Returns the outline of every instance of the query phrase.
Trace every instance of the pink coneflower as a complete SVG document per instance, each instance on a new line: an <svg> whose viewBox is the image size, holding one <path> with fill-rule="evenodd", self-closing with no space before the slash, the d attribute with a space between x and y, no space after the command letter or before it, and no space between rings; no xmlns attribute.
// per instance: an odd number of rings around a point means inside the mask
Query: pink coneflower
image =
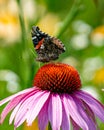
<svg viewBox="0 0 104 130"><path fill-rule="evenodd" d="M40 130L45 130L46 126L50 122L52 129L53 130L71 130L71 124L74 130L79 130L80 128L84 130L97 130L98 128L95 118L96 115L99 118L104 122L104 106L98 101L89 94L81 90L80 91L81 85L81 83L79 75L75 68L69 65L60 63L49 63L40 68L37 73L34 79L34 87L32 88L27 89L5 99L1 101L0 102L0 106L9 101L9 102L2 112L0 121L2 124L4 120L8 113L12 110L13 110L10 117L9 123L11 124L14 119L14 124L15 128L19 127L24 121L26 121L28 126L32 124L34 120L38 117L39 127Z"/></svg>

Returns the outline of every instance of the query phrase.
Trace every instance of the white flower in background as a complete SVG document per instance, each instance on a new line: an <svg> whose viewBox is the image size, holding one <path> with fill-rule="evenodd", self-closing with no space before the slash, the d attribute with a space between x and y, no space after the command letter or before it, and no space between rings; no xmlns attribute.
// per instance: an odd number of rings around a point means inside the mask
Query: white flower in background
<svg viewBox="0 0 104 130"><path fill-rule="evenodd" d="M19 40L20 36L20 29L18 17L18 8L16 3L17 2L13 0L9 0L9 2L5 1L6 2L2 2L0 3L0 7L3 7L1 8L0 9L0 39L2 39L6 41L8 43L13 43L15 41ZM4 45L4 42L3 43Z"/></svg>
<svg viewBox="0 0 104 130"><path fill-rule="evenodd" d="M93 31L91 34L91 40L93 45L99 47L104 46L104 26L99 26L101 27L98 27L94 30Z"/></svg>
<svg viewBox="0 0 104 130"><path fill-rule="evenodd" d="M87 47L88 47L89 43L89 40L87 35L85 34L76 34L78 35L74 35L71 39L71 44L73 48L77 50L84 49Z"/></svg>
<svg viewBox="0 0 104 130"><path fill-rule="evenodd" d="M79 33L83 33L82 34L84 33L86 34L90 34L90 33L92 29L92 27L88 24L83 21L79 20L74 22L73 22L72 26L75 32Z"/></svg>
<svg viewBox="0 0 104 130"><path fill-rule="evenodd" d="M91 81L93 79L94 73L95 71L103 66L103 59L100 57L95 57L93 58L88 58L84 61L83 68L82 77L83 75L84 80L89 81Z"/></svg>
<svg viewBox="0 0 104 130"><path fill-rule="evenodd" d="M14 93L20 90L19 82L19 78L16 73L12 72L14 71L6 70L0 70L0 81L4 81L7 82L6 88L8 92Z"/></svg>
<svg viewBox="0 0 104 130"><path fill-rule="evenodd" d="M79 21L81 20L73 22L72 26L73 30L77 33L71 38L71 42L70 42L73 48L77 50L79 50L87 48L89 44L89 35L92 29L90 25L89 25L83 21Z"/></svg>
<svg viewBox="0 0 104 130"><path fill-rule="evenodd" d="M28 1L25 0L20 1L22 2L22 4L24 15L25 17L31 20L35 20L33 19L36 18L37 15L36 10L36 4L34 0L26 0Z"/></svg>

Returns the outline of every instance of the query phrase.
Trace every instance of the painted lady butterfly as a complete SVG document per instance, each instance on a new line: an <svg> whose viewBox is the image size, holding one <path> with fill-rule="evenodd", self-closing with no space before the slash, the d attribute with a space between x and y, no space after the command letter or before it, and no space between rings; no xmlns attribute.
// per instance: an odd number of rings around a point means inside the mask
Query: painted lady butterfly
<svg viewBox="0 0 104 130"><path fill-rule="evenodd" d="M40 30L39 27L35 26L33 26L32 29L31 33L32 35L32 39L34 47L38 55L36 59L38 61L43 62L47 62L58 59L59 58L59 54L63 53L64 51L65 53L65 48L63 43L58 39L54 37L52 37L45 33Z"/></svg>

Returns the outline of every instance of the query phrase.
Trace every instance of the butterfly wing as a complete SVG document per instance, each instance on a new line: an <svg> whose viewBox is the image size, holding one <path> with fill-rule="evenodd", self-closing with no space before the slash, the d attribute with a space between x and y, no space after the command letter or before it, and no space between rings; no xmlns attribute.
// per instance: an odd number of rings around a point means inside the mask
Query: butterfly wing
<svg viewBox="0 0 104 130"><path fill-rule="evenodd" d="M58 39L54 37L52 37L45 33L40 30L39 27L34 26L32 29L32 38L35 49L37 53L37 57L36 60L42 62L47 62L58 59L59 58L59 54L60 54L64 52L65 52L65 48L63 43Z"/></svg>

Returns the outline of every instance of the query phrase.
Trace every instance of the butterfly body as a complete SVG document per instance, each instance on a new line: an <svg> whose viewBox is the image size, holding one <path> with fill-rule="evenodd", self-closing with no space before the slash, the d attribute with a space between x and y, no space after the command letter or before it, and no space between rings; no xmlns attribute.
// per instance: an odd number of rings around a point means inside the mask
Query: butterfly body
<svg viewBox="0 0 104 130"><path fill-rule="evenodd" d="M63 43L58 39L54 37L52 37L45 33L41 31L40 31L39 27L34 26L32 29L32 40L36 51L38 55L36 59L38 61L43 62L47 62L58 59L59 58L59 54L63 53L64 51L65 53L65 48Z"/></svg>

